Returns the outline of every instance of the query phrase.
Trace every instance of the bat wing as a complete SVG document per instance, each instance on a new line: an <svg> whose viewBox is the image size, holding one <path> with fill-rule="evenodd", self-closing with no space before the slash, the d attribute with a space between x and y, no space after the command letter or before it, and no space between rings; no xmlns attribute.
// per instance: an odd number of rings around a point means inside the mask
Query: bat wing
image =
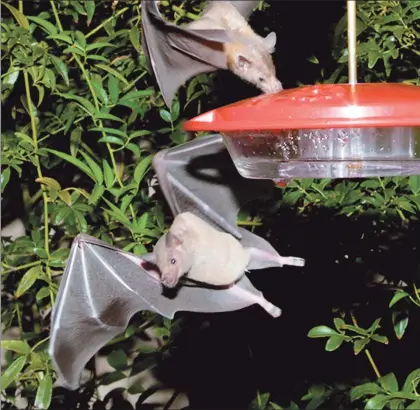
<svg viewBox="0 0 420 410"><path fill-rule="evenodd" d="M167 22L162 17L158 9L156 1L149 1L143 0L141 4L142 10L142 36L143 46L148 64L155 76L165 102L167 106L171 107L173 98L178 89L188 80L194 76L203 73L211 72L217 69L226 67L226 58L221 47L224 42L228 41L228 36L224 30L189 30Z"/></svg>
<svg viewBox="0 0 420 410"><path fill-rule="evenodd" d="M119 249L99 240L81 233L74 240L55 304L53 309L50 336L49 352L59 377L59 383L72 390L78 388L80 381L80 375L86 364L100 349L116 336L124 331L135 312L146 310L158 313L172 319L177 311L212 312L220 312L238 310L258 303L274 317L280 316L280 309L268 302L245 276L231 288L217 291L200 287L182 286L174 299L162 295L162 286L152 270L146 270L143 266L144 259Z"/></svg>
<svg viewBox="0 0 420 410"><path fill-rule="evenodd" d="M216 228L231 234L238 239L242 238L242 234L237 225L237 214L240 207L250 200L263 196L270 196L273 186L272 181L247 179L240 176L224 144L223 139L220 135L214 134L196 139L170 149L162 150L154 156L153 165L157 175L161 189L174 215L188 211L198 216Z"/></svg>
<svg viewBox="0 0 420 410"><path fill-rule="evenodd" d="M235 0L230 2L232 3L232 4L244 18L248 20L249 17L252 13L254 9L257 5L258 4L258 0L254 1L255 0Z"/></svg>

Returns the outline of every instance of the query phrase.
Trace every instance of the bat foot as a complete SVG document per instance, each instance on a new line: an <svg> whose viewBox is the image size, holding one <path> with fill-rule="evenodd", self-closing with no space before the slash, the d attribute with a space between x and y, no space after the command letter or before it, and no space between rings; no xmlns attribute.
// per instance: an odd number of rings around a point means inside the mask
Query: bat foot
<svg viewBox="0 0 420 410"><path fill-rule="evenodd" d="M295 257L280 257L280 262L282 265L286 265L293 266L301 267L305 266L305 261L303 258Z"/></svg>
<svg viewBox="0 0 420 410"><path fill-rule="evenodd" d="M260 303L260 304L263 309L269 314L273 317L276 318L282 315L282 310L278 307L269 302L265 299Z"/></svg>

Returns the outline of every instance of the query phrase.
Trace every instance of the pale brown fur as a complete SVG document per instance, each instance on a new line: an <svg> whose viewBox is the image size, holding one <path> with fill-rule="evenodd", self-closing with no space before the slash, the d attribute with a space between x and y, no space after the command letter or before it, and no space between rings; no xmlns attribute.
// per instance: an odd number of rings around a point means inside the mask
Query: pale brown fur
<svg viewBox="0 0 420 410"><path fill-rule="evenodd" d="M257 87L264 93L272 93L280 91L283 89L281 82L277 79L275 67L271 55L274 51L276 41L276 37L275 33L271 33L264 38L255 33L246 20L229 1L212 1L205 9L200 19L188 24L188 28L195 29L217 29L226 30L232 39L230 43L224 43L223 47L226 57L226 68L241 78Z"/></svg>
<svg viewBox="0 0 420 410"><path fill-rule="evenodd" d="M159 240L155 247L154 252L156 259L156 263L161 273L161 282L168 287L174 287L183 275L194 280L218 286L230 285L240 278L246 271L250 256L249 252L242 246L238 240L231 235L217 230L200 218L189 212L185 212L176 216L167 234Z"/></svg>

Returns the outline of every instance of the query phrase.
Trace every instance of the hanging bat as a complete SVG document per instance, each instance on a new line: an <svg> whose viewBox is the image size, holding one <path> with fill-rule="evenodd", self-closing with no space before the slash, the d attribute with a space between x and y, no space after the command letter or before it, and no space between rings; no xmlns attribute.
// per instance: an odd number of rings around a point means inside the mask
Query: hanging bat
<svg viewBox="0 0 420 410"><path fill-rule="evenodd" d="M158 267L166 251L156 247L152 253L138 257L85 234L81 234L74 239L52 314L51 321L49 353L59 376L58 383L72 390L78 388L81 373L87 362L110 340L124 331L135 312L146 310L158 313L172 319L177 311L208 312L221 312L232 311L258 304L272 316L279 317L281 310L265 299L262 293L256 289L242 271L244 260L233 276L215 282L225 284L232 281L228 286L216 288L210 286L219 273L205 269L209 278L201 276L192 286L187 282L176 288L177 294L172 299L164 294L163 278ZM267 241L247 230L237 226L236 218L239 207L251 199L270 194L273 184L269 181L245 179L240 176L231 160L220 135L209 135L174 148L163 150L154 156L153 165L158 177L161 189L174 215L179 217L175 228L179 227L179 220L184 228L189 229L183 222L182 215L194 215L205 227L200 236L207 239L208 252L212 252L216 236L225 233L240 245L246 252L246 270L255 270L284 265L285 261ZM289 258L290 265L302 266L304 262L301 258ZM196 224L194 228L199 230L204 228ZM216 253L212 253L215 258L221 257ZM212 238L207 237L210 230ZM229 263L228 257L222 256Z"/></svg>
<svg viewBox="0 0 420 410"><path fill-rule="evenodd" d="M182 27L165 21L160 14L156 0L151 1L142 0L142 40L143 48L150 70L154 74L166 105L171 108L173 97L177 91L186 81L199 74L212 72L220 69L229 70L247 82L251 83L265 93L273 93L283 90L282 85L276 76L276 72L271 55L274 51L276 42L276 35L273 31L264 38L255 33L247 21L258 1L210 1L200 18Z"/></svg>

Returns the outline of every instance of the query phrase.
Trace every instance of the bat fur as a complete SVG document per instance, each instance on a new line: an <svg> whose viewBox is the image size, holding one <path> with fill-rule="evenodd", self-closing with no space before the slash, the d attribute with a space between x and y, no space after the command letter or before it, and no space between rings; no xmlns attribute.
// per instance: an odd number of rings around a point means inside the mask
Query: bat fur
<svg viewBox="0 0 420 410"><path fill-rule="evenodd" d="M154 248L155 260L161 274L161 282L167 287L175 287L184 274L188 279L216 286L226 286L235 283L249 268L251 259L258 256L262 259L277 259L279 266L285 265L304 266L304 260L296 257L282 257L271 252L244 246L231 234L219 231L191 212L183 212L176 216L168 232L161 237Z"/></svg>
<svg viewBox="0 0 420 410"><path fill-rule="evenodd" d="M277 79L275 67L271 55L274 51L276 42L276 35L273 31L265 37L259 36L248 24L247 19L252 11L249 3L258 3L254 1L239 1L235 4L228 1L210 1L199 19L181 27L164 21L158 10L156 1L150 1L142 0L142 28L143 44L149 65L154 73L163 97L167 106L171 107L174 96L178 89L188 80L198 74L211 72L221 69L229 70L245 81L254 85L264 93L280 92L283 88L281 82Z"/></svg>

